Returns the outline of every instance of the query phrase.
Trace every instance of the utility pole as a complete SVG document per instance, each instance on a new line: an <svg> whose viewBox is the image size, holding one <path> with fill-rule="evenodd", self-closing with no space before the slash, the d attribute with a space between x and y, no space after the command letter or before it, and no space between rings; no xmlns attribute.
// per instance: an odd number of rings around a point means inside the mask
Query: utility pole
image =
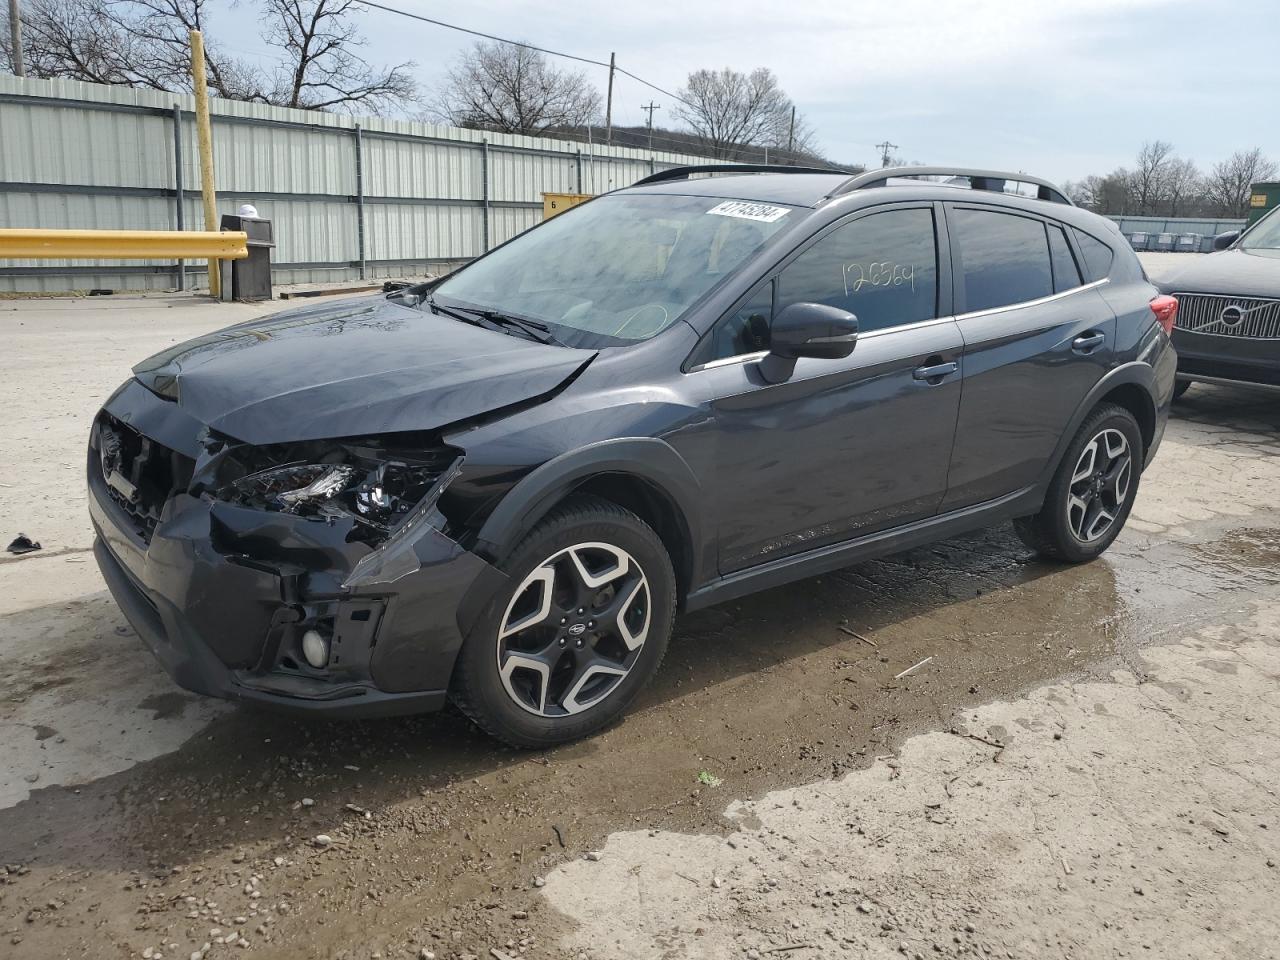
<svg viewBox="0 0 1280 960"><path fill-rule="evenodd" d="M890 150L898 149L898 145L891 143L887 141L874 145L882 151L882 168L886 168L890 166L891 159Z"/></svg>
<svg viewBox="0 0 1280 960"><path fill-rule="evenodd" d="M787 149L790 154L794 148L794 137L796 110L794 103L791 108Z"/></svg>
<svg viewBox="0 0 1280 960"><path fill-rule="evenodd" d="M210 116L207 91L206 66L202 34L197 30L191 30L189 34L197 135L200 163L203 213L206 231L214 232L218 230ZM208 276L210 295L216 300L221 298L220 260L210 259L208 263Z"/></svg>
<svg viewBox="0 0 1280 960"><path fill-rule="evenodd" d="M21 16L19 0L9 0L9 13L11 36L11 44L13 65L15 74L19 77L25 77L24 55L22 41Z"/></svg>
<svg viewBox="0 0 1280 960"><path fill-rule="evenodd" d="M648 117L647 121L648 133L648 147L651 152L653 148L653 112L658 109L661 109L661 105L658 105L651 100L649 104L645 105L641 105L641 109L647 112Z"/></svg>
<svg viewBox="0 0 1280 960"><path fill-rule="evenodd" d="M611 52L610 59L607 92L606 121L606 144L611 144L612 140L612 106L615 66L615 53Z"/></svg>

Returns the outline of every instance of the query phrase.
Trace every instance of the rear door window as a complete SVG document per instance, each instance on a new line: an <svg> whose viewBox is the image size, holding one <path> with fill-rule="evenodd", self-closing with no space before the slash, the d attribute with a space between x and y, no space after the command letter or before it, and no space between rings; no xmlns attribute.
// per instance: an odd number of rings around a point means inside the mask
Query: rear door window
<svg viewBox="0 0 1280 960"><path fill-rule="evenodd" d="M1107 278L1111 270L1114 254L1112 250L1108 245L1088 234L1073 228L1077 242L1083 255L1086 278L1090 283Z"/></svg>
<svg viewBox="0 0 1280 960"><path fill-rule="evenodd" d="M1078 287L1082 284L1081 275L1062 228L1052 224L1046 224L1049 241L1055 292L1060 292Z"/></svg>
<svg viewBox="0 0 1280 960"><path fill-rule="evenodd" d="M958 245L965 311L973 312L998 308L1045 297L1054 292L1050 253L1043 223L1039 220L993 211L969 209L952 209L951 217L953 241Z"/></svg>

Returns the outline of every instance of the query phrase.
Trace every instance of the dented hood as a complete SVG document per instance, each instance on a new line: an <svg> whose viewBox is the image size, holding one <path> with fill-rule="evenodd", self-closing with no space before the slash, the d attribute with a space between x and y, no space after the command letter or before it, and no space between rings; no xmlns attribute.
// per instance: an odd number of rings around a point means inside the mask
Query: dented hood
<svg viewBox="0 0 1280 960"><path fill-rule="evenodd" d="M458 321L379 297L290 311L231 327L169 348L134 367L135 377L152 391L176 402L186 413L214 429L251 444L259 444L404 431L430 430L551 393L594 357L593 352L542 344Z"/></svg>

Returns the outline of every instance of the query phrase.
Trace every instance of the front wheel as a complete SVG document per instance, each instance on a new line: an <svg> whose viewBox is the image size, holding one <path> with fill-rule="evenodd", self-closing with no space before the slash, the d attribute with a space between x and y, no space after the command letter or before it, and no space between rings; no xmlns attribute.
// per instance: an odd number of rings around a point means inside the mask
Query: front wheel
<svg viewBox="0 0 1280 960"><path fill-rule="evenodd" d="M1024 542L1045 557L1075 563L1090 561L1106 550L1124 526L1136 496L1143 459L1143 441L1137 421L1129 411L1112 403L1099 406L1086 420L1071 443L1051 483L1040 513L1014 521L1015 530Z"/></svg>
<svg viewBox="0 0 1280 960"><path fill-rule="evenodd" d="M485 732L516 747L543 748L587 736L620 716L661 664L672 628L676 595L672 563L658 535L635 514L611 502L596 497L579 497L555 509L530 532L501 567L509 576L508 588L474 626L459 655L452 686L453 701Z"/></svg>

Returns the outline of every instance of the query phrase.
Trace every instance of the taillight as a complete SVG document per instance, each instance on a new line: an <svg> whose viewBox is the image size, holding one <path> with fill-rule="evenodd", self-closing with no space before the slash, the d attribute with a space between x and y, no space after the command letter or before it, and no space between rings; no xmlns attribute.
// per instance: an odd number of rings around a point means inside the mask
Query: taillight
<svg viewBox="0 0 1280 960"><path fill-rule="evenodd" d="M1168 295L1159 295L1150 301L1150 307L1160 325L1168 335L1172 335L1178 308L1178 302L1175 297Z"/></svg>

